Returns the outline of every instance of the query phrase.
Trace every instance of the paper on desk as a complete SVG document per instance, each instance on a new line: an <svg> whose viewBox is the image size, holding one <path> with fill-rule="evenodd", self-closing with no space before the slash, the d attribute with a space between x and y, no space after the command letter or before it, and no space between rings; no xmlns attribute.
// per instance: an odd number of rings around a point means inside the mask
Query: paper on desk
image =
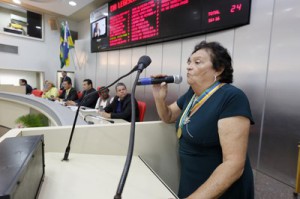
<svg viewBox="0 0 300 199"><path fill-rule="evenodd" d="M67 106L68 108L75 112L76 110L77 112L78 107L76 106Z"/></svg>

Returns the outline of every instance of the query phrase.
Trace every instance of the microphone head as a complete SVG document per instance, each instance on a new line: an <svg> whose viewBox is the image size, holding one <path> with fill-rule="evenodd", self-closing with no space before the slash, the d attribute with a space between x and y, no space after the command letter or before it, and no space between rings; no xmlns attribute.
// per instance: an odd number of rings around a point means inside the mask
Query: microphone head
<svg viewBox="0 0 300 199"><path fill-rule="evenodd" d="M138 61L137 65L138 65L142 64L143 66L143 68L145 68L150 65L152 61L150 57L146 55L145 55L141 57L140 58Z"/></svg>
<svg viewBox="0 0 300 199"><path fill-rule="evenodd" d="M175 75L173 76L174 78L174 83L179 84L182 82L182 76L180 75Z"/></svg>

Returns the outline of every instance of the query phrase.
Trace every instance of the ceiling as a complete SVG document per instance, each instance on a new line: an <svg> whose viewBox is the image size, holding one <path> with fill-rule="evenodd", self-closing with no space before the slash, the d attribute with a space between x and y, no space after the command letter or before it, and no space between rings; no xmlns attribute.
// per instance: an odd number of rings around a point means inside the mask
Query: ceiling
<svg viewBox="0 0 300 199"><path fill-rule="evenodd" d="M75 6L70 6L69 4L69 0L21 0L21 5L17 5L29 10L47 14L54 16L61 17L65 17L71 20L78 22L88 19L91 12L98 8L109 1L110 0L73 0L78 4ZM10 0L0 0L0 2L6 2L4 3L15 4Z"/></svg>

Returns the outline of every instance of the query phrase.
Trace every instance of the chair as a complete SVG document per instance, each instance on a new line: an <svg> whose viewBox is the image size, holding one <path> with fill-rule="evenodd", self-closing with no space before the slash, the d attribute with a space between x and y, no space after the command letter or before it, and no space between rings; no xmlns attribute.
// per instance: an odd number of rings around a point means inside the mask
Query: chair
<svg viewBox="0 0 300 199"><path fill-rule="evenodd" d="M84 92L79 91L77 92L78 98L79 99L82 97L83 93Z"/></svg>
<svg viewBox="0 0 300 199"><path fill-rule="evenodd" d="M144 121L144 118L146 110L146 103L142 101L137 101L139 110L139 120L140 122Z"/></svg>
<svg viewBox="0 0 300 199"><path fill-rule="evenodd" d="M58 92L58 98L63 92L63 90L60 89Z"/></svg>
<svg viewBox="0 0 300 199"><path fill-rule="evenodd" d="M97 88L97 92L98 91L102 88L102 86L98 86ZM101 96L100 92L98 92L98 96L101 97Z"/></svg>
<svg viewBox="0 0 300 199"><path fill-rule="evenodd" d="M42 90L34 89L36 90L32 90L32 94L37 97L42 97L43 93L43 91Z"/></svg>

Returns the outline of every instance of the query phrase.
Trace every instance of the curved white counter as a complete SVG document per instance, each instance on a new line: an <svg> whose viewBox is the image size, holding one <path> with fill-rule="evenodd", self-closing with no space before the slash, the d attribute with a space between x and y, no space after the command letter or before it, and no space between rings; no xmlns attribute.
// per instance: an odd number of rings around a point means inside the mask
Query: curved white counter
<svg viewBox="0 0 300 199"><path fill-rule="evenodd" d="M29 113L30 108L34 109L38 111L47 116L53 125L57 126L61 126L72 125L76 112L74 112L68 108L61 105L57 103L41 98L30 95L19 94L7 92L0 92L0 103L2 111L1 112L2 116L2 120L9 119L8 117L13 117L12 115L14 114L19 116L25 113L28 108L27 112ZM79 116L76 124L81 125L87 125L87 123ZM12 128L12 123L11 125L6 125ZM20 112L19 113L19 109L22 109ZM20 107L18 109L15 107ZM7 112L4 110L7 109ZM10 123L12 122L7 122ZM2 124L5 125L7 124Z"/></svg>

